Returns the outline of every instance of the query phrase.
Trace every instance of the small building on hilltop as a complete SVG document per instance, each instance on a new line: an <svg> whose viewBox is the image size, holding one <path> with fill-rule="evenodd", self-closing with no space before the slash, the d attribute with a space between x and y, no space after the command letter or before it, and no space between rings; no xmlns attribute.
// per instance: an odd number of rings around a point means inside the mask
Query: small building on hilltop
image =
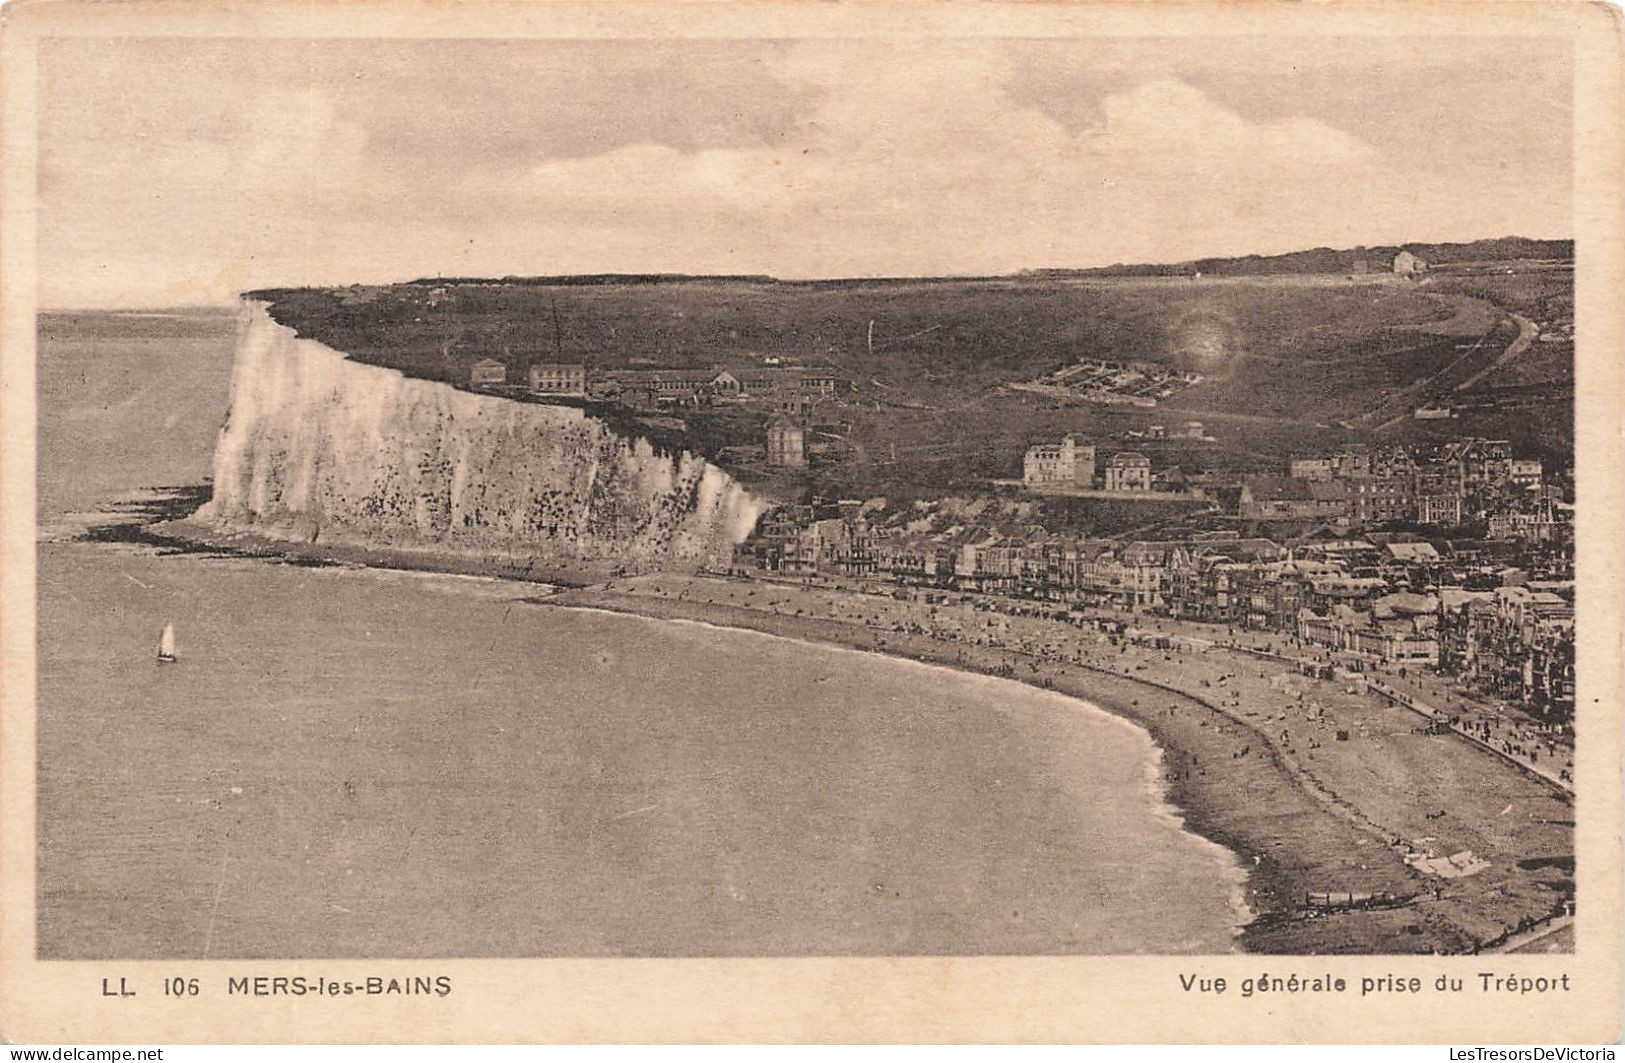
<svg viewBox="0 0 1625 1063"><path fill-rule="evenodd" d="M1183 422L1169 430L1167 438L1186 440L1207 441L1208 437L1203 422L1194 420Z"/></svg>
<svg viewBox="0 0 1625 1063"><path fill-rule="evenodd" d="M1202 486L1192 482L1178 465L1153 472L1151 480L1152 490L1156 492L1186 495L1198 498L1206 497Z"/></svg>
<svg viewBox="0 0 1625 1063"><path fill-rule="evenodd" d="M1426 262L1408 250L1401 249L1393 260L1393 272L1400 275L1413 276L1425 272L1427 266Z"/></svg>

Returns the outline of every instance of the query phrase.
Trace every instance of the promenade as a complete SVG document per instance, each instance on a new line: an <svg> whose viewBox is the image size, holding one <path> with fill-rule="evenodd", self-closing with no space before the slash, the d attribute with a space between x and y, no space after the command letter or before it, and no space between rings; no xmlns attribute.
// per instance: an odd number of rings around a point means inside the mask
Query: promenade
<svg viewBox="0 0 1625 1063"><path fill-rule="evenodd" d="M1474 697L1446 686L1445 676L1408 668L1403 676L1393 667L1378 665L1375 670L1362 675L1368 687L1396 704L1414 711L1431 723L1449 727L1453 733L1508 761L1519 769L1545 780L1572 797L1574 792L1572 736L1558 734L1531 717L1507 705ZM1297 667L1325 665L1329 659L1260 648L1228 634L1218 645Z"/></svg>

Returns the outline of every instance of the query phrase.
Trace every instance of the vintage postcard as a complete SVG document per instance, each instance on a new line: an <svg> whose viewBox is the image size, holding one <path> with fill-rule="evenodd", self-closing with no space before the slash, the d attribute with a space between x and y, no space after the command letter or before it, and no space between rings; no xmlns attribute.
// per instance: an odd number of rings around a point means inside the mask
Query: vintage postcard
<svg viewBox="0 0 1625 1063"><path fill-rule="evenodd" d="M1621 1035L1622 75L1618 10L1582 3L1379 4L92 4L67 1L4 8L3 360L3 920L0 924L0 1038L31 1043L542 1041L1167 1041L1612 1042Z"/></svg>

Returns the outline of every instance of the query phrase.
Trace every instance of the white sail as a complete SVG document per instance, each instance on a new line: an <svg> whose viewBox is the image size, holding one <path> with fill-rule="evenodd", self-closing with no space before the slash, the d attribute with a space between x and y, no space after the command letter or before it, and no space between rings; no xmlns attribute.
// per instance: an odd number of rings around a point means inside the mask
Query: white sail
<svg viewBox="0 0 1625 1063"><path fill-rule="evenodd" d="M158 655L160 659L176 659L176 644L174 630L172 623L165 623L159 642Z"/></svg>

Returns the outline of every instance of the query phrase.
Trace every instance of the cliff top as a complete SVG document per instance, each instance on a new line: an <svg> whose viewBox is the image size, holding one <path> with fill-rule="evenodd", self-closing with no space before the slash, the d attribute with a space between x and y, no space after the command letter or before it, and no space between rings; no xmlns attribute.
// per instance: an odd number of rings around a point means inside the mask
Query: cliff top
<svg viewBox="0 0 1625 1063"><path fill-rule="evenodd" d="M1521 408L1488 404L1464 420L1395 423L1379 433L1353 426L1384 396L1402 396L1461 358L1461 344L1499 352L1518 335L1508 310L1545 322L1572 321L1572 271L1546 260L1484 257L1562 251L1568 243L1506 240L1464 245L1409 245L1432 266L1423 279L1374 274L1313 273L1322 253L1225 261L1262 272L1239 276L1031 274L1003 277L799 282L752 276L605 275L487 280L435 278L394 285L251 291L278 322L362 361L466 386L473 363L494 357L514 383L536 362L580 362L592 381L613 370L669 368L750 370L770 365L829 365L855 389L817 412L809 442L822 448L809 469L791 474L828 497L931 497L1018 475L1025 446L1071 433L1108 445L1155 425L1201 419L1218 442L1166 440L1152 456L1154 467L1226 471L1350 441L1385 442L1464 434L1516 438L1522 451L1564 456L1572 446L1572 344L1540 344L1518 361L1516 379L1483 381L1534 389ZM1141 407L1097 405L1016 389L1087 358L1150 363L1200 375L1201 382ZM638 431L714 459L748 481L755 475L743 453L763 447L764 412L726 405L635 416Z"/></svg>

